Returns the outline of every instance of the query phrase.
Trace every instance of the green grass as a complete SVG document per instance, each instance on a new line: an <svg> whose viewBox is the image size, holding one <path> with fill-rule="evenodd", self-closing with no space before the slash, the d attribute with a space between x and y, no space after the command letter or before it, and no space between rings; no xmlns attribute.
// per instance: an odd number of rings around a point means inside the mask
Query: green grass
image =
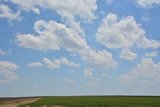
<svg viewBox="0 0 160 107"><path fill-rule="evenodd" d="M60 105L66 107L160 107L160 97L143 96L139 97L141 96L77 96L71 97L72 96L68 97L45 97L33 103L23 105L20 105L20 107L26 107L26 105L28 105L30 107L38 107L46 105L46 107L50 107L54 105Z"/></svg>

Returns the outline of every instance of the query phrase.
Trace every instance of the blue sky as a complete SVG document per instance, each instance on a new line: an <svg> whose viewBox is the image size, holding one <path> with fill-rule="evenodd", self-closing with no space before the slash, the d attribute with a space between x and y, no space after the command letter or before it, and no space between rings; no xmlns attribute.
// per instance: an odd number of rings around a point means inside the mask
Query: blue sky
<svg viewBox="0 0 160 107"><path fill-rule="evenodd" d="M160 33L159 29L160 25L159 21L160 17L160 1L150 0L87 0L65 0L61 1L57 0L6 0L0 0L0 96L23 96L72 95L160 95Z"/></svg>

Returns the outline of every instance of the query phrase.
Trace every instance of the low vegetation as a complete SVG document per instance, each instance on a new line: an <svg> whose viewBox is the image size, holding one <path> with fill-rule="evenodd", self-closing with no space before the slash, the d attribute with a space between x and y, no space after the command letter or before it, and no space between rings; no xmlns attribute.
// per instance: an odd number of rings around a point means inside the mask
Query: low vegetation
<svg viewBox="0 0 160 107"><path fill-rule="evenodd" d="M67 97L45 97L36 101L32 103L21 105L19 106L22 107L160 107L160 97L156 96L155 97L151 96L71 96Z"/></svg>

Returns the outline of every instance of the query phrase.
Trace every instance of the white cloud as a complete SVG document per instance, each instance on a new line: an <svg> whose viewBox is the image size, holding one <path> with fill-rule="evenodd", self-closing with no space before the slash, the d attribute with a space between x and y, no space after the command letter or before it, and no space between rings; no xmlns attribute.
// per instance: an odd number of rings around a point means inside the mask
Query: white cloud
<svg viewBox="0 0 160 107"><path fill-rule="evenodd" d="M20 11L17 11L15 14L7 5L1 4L0 5L0 19L2 19L6 18L10 21L16 20L20 21L22 19L20 15L21 15Z"/></svg>
<svg viewBox="0 0 160 107"><path fill-rule="evenodd" d="M113 60L113 58L112 54L104 50L100 51L95 51L92 50L88 51L88 53L84 55L82 55L82 60L85 62L87 62L87 66L90 68L101 71L107 71L111 68L115 68L117 64L117 62Z"/></svg>
<svg viewBox="0 0 160 107"><path fill-rule="evenodd" d="M119 79L122 83L127 84L133 83L135 84L139 84L144 83L145 80L150 81L150 83L154 83L158 81L160 81L160 62L156 63L155 64L151 58L144 58L141 63L137 64L137 66L131 70L132 71L127 74L122 75Z"/></svg>
<svg viewBox="0 0 160 107"><path fill-rule="evenodd" d="M122 49L122 51L120 57L121 58L128 60L135 60L133 59L137 58L137 54L134 53L128 49Z"/></svg>
<svg viewBox="0 0 160 107"><path fill-rule="evenodd" d="M138 43L137 44L138 47L143 48L149 48L156 49L160 48L160 42L153 39L148 39L145 37L143 37L142 41L141 41Z"/></svg>
<svg viewBox="0 0 160 107"><path fill-rule="evenodd" d="M75 16L77 15L84 18L91 19L94 17L94 11L97 9L96 0L75 0L77 1L69 0L65 0L61 1L57 0L22 0L24 1L20 0L12 0L11 2L15 3L16 4L21 8L27 11L31 10L36 13L39 14L40 12L39 7L55 10L61 15L64 16Z"/></svg>
<svg viewBox="0 0 160 107"><path fill-rule="evenodd" d="M148 8L152 7L156 5L160 5L160 0L136 0L136 3L140 6L144 8Z"/></svg>
<svg viewBox="0 0 160 107"><path fill-rule="evenodd" d="M84 76L88 77L92 77L93 75L92 71L89 69L85 69L84 72Z"/></svg>
<svg viewBox="0 0 160 107"><path fill-rule="evenodd" d="M67 17L65 21L65 24L69 27L70 27L80 34L83 35L85 35L85 33L81 26L81 25L80 21L76 21L74 17L70 16L71 17Z"/></svg>
<svg viewBox="0 0 160 107"><path fill-rule="evenodd" d="M16 37L17 42L20 47L30 48L33 49L42 51L53 50L59 50L63 49L69 51L69 52L73 52L81 56L81 57L86 64L87 62L87 65L93 68L103 70L108 70L116 66L116 62L113 59L112 54L104 50L100 51L96 51L91 49L88 45L85 39L81 36L79 36L77 32L70 28L68 28L64 25L60 23L53 21L46 22L42 20L35 22L34 29L38 35L26 34L18 34Z"/></svg>
<svg viewBox="0 0 160 107"><path fill-rule="evenodd" d="M102 72L102 73L100 72L99 71L95 73L95 72L93 72L96 68L86 68L83 73L84 73L84 75L89 81L86 83L87 85L91 86L96 84L96 85L99 85L99 84L102 79L105 76L103 74L106 74ZM94 76L93 73L94 73ZM101 74L102 74L102 75ZM102 75L103 75L103 76Z"/></svg>
<svg viewBox="0 0 160 107"><path fill-rule="evenodd" d="M149 13L144 13L141 18L141 20L147 22L151 20L150 15Z"/></svg>
<svg viewBox="0 0 160 107"><path fill-rule="evenodd" d="M44 58L43 61L44 65L49 68L52 69L56 69L60 68L61 62L61 61L57 59L51 60L47 58Z"/></svg>
<svg viewBox="0 0 160 107"><path fill-rule="evenodd" d="M14 63L6 61L0 61L0 83L6 83L16 79L17 78L16 73L16 71L19 67Z"/></svg>
<svg viewBox="0 0 160 107"><path fill-rule="evenodd" d="M85 39L78 35L78 33L72 29L68 28L64 25L60 23L53 21L46 22L42 20L35 22L34 28L37 34L39 35L25 34L18 34L17 37L17 41L19 46L22 47L29 48L33 49L46 51L47 50L56 50L65 49L72 52L77 52L82 51L87 48L88 48L87 44L85 40Z"/></svg>
<svg viewBox="0 0 160 107"><path fill-rule="evenodd" d="M51 69L59 69L61 65L64 65L72 67L80 67L78 65L73 62L69 61L67 58L63 57L59 59L53 59L43 58L43 62L44 66L45 66Z"/></svg>
<svg viewBox="0 0 160 107"><path fill-rule="evenodd" d="M38 8L43 8L50 9L55 11L64 18L66 18L65 22L68 23L68 26L75 30L79 33L84 33L83 29L81 27L80 22L76 21L75 17L78 16L82 18L83 19L91 20L92 19L95 17L94 14L95 10L97 9L96 0L74 0L76 1L70 0L60 0L62 1L56 0L12 0L11 2L18 5L21 9L26 11L30 11L30 10L38 14L40 14L40 9Z"/></svg>
<svg viewBox="0 0 160 107"><path fill-rule="evenodd" d="M13 3L18 5L20 8L21 9L25 11L32 11L38 14L40 14L40 10L36 7L37 4L36 3L42 4L41 0L37 0L37 3L36 0L22 0L24 1L20 0L13 0L10 2L14 2Z"/></svg>
<svg viewBox="0 0 160 107"><path fill-rule="evenodd" d="M79 67L79 65L75 64L75 63L68 60L67 58L63 57L62 56L61 61L62 64L74 67Z"/></svg>
<svg viewBox="0 0 160 107"><path fill-rule="evenodd" d="M68 60L67 58L63 57L59 58L61 59L55 59L43 58L41 62L36 62L28 63L27 66L30 67L46 67L52 69L60 69L62 65L63 65L75 68L79 67L79 65L77 65L77 64L73 62Z"/></svg>
<svg viewBox="0 0 160 107"><path fill-rule="evenodd" d="M30 67L40 67L44 65L40 62L31 62L33 63L28 63L27 66Z"/></svg>
<svg viewBox="0 0 160 107"><path fill-rule="evenodd" d="M148 57L153 57L158 56L158 53L155 51L149 53L145 53L145 56Z"/></svg>
<svg viewBox="0 0 160 107"><path fill-rule="evenodd" d="M62 80L68 84L74 84L75 82L73 80L65 78L65 79Z"/></svg>
<svg viewBox="0 0 160 107"><path fill-rule="evenodd" d="M148 39L145 34L145 31L141 28L140 24L138 24L133 16L129 16L124 18L120 20L119 21L117 15L110 13L104 18L102 23L98 29L98 31L96 35L96 39L101 43L107 47L110 48L129 48L135 46L142 48L150 48L155 49L160 48L160 42L157 41L153 39Z"/></svg>

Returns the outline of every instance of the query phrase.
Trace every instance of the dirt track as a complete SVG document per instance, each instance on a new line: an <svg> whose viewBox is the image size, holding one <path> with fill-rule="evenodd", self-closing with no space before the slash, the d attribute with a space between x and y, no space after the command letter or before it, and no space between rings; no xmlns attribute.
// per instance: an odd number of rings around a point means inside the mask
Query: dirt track
<svg viewBox="0 0 160 107"><path fill-rule="evenodd" d="M19 105L29 103L35 102L37 100L41 98L14 98L16 99L12 98L14 99L0 99L0 107L17 107Z"/></svg>

